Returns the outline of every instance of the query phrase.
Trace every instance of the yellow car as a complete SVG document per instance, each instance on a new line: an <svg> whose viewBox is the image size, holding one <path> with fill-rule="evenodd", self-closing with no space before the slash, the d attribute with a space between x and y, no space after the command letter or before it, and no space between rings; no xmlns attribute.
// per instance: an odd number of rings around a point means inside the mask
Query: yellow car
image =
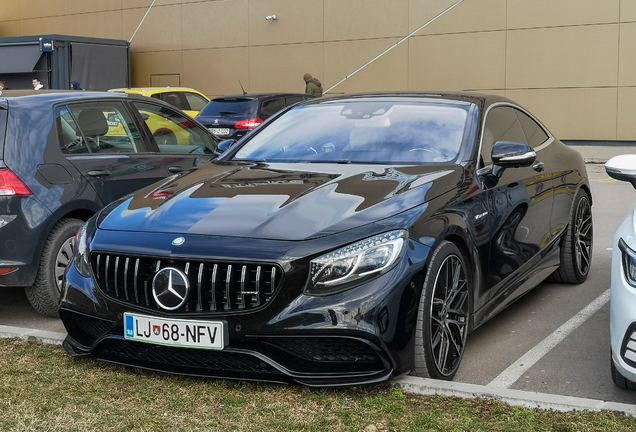
<svg viewBox="0 0 636 432"><path fill-rule="evenodd" d="M140 87L136 88L120 88L108 90L111 92L115 92L141 95L162 100L178 108L193 118L197 116L202 109L208 104L209 100L206 96L194 89L183 87L157 87L143 88Z"/></svg>

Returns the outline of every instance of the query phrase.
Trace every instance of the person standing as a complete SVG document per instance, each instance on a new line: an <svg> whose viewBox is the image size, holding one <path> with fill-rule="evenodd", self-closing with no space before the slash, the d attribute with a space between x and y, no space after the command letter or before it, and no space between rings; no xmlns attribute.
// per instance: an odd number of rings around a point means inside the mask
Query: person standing
<svg viewBox="0 0 636 432"><path fill-rule="evenodd" d="M311 73L306 73L304 76L304 80L306 84L305 94L313 95L319 97L321 97L323 93L321 82L317 79L312 77Z"/></svg>
<svg viewBox="0 0 636 432"><path fill-rule="evenodd" d="M34 90L38 90L43 89L44 86L43 86L38 78L34 78L32 81L33 86Z"/></svg>
<svg viewBox="0 0 636 432"><path fill-rule="evenodd" d="M0 96L2 96L2 92L4 91L5 87L5 81L4 79L0 79Z"/></svg>
<svg viewBox="0 0 636 432"><path fill-rule="evenodd" d="M78 80L72 80L70 84L70 89L73 90L83 90Z"/></svg>

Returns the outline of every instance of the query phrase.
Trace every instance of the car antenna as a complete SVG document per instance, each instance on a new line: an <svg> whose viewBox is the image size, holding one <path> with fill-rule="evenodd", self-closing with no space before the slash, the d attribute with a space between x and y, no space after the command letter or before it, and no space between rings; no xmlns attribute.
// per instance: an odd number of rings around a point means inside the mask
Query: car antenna
<svg viewBox="0 0 636 432"><path fill-rule="evenodd" d="M247 93L244 89L240 81L240 78L238 81L240 85L243 92L243 96L245 96Z"/></svg>

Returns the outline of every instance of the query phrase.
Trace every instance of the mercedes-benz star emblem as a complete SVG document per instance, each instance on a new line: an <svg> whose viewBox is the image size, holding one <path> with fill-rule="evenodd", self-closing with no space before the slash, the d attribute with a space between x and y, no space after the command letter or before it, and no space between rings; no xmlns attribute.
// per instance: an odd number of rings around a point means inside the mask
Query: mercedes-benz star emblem
<svg viewBox="0 0 636 432"><path fill-rule="evenodd" d="M177 237L172 241L172 245L177 246L183 245L185 242L185 238L183 237Z"/></svg>
<svg viewBox="0 0 636 432"><path fill-rule="evenodd" d="M190 285L186 275L181 270L170 267L161 270L154 276L152 284L152 293L155 300L160 307L166 310L176 310L185 304L189 298Z"/></svg>

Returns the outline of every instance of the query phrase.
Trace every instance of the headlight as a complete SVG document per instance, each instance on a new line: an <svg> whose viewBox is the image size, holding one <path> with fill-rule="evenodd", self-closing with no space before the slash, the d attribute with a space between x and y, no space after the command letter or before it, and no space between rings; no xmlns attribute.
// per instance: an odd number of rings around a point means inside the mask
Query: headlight
<svg viewBox="0 0 636 432"><path fill-rule="evenodd" d="M619 239L618 246L622 253L622 265L624 274L626 279L630 285L636 287L636 252L630 248L627 244L623 239Z"/></svg>
<svg viewBox="0 0 636 432"><path fill-rule="evenodd" d="M88 238L88 221L80 229L77 234L74 251L74 260L76 268L81 275L85 277L90 277L90 265L88 260L90 252Z"/></svg>
<svg viewBox="0 0 636 432"><path fill-rule="evenodd" d="M346 289L363 281L377 276L389 270L402 254L406 244L407 232L403 230L396 230L365 239L319 257L310 262L310 274L306 289L306 294L317 295L331 294Z"/></svg>

